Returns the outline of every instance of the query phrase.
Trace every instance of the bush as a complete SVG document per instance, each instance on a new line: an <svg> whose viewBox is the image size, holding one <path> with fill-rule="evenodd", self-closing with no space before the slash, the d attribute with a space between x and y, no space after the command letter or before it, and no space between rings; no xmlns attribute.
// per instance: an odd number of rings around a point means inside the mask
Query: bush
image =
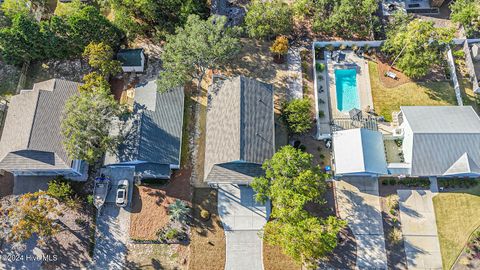
<svg viewBox="0 0 480 270"><path fill-rule="evenodd" d="M278 55L283 55L287 54L288 50L288 40L286 36L280 35L282 36L277 36L277 37L274 42L270 48L270 51L275 54Z"/></svg>
<svg viewBox="0 0 480 270"><path fill-rule="evenodd" d="M205 210L201 210L200 215L201 218L205 220L208 220L210 218L210 214L209 211Z"/></svg>
<svg viewBox="0 0 480 270"><path fill-rule="evenodd" d="M397 182L395 178L390 178L388 181L389 184L391 185L395 185Z"/></svg>
<svg viewBox="0 0 480 270"><path fill-rule="evenodd" d="M94 196L92 195L88 195L87 198L87 203L91 205L95 204L94 203Z"/></svg>
<svg viewBox="0 0 480 270"><path fill-rule="evenodd" d="M169 229L165 234L166 239L171 240L172 240L178 237L179 233L177 229L171 228L173 229Z"/></svg>
<svg viewBox="0 0 480 270"><path fill-rule="evenodd" d="M399 206L399 198L397 194L392 194L386 197L386 201L387 207L391 210L395 211L398 210Z"/></svg>
<svg viewBox="0 0 480 270"><path fill-rule="evenodd" d="M312 120L311 109L312 105L310 99L305 98L303 99L294 99L286 104L283 109L282 113L282 117L285 121L290 131L294 133L301 134L305 133L311 128L313 123Z"/></svg>
<svg viewBox="0 0 480 270"><path fill-rule="evenodd" d="M317 72L323 72L325 68L325 65L322 63L316 63L315 65Z"/></svg>
<svg viewBox="0 0 480 270"><path fill-rule="evenodd" d="M399 244L402 238L402 234L399 228L393 228L388 235L389 240L394 244Z"/></svg>
<svg viewBox="0 0 480 270"><path fill-rule="evenodd" d="M324 111L323 110L319 110L319 114L318 112L319 118L323 118L325 115Z"/></svg>
<svg viewBox="0 0 480 270"><path fill-rule="evenodd" d="M300 145L299 147L299 151L300 150L304 152L306 151L306 146L304 145Z"/></svg>
<svg viewBox="0 0 480 270"><path fill-rule="evenodd" d="M61 201L65 201L69 198L71 198L74 192L71 186L65 179L61 178L56 178L56 179L49 182L48 187L47 194Z"/></svg>

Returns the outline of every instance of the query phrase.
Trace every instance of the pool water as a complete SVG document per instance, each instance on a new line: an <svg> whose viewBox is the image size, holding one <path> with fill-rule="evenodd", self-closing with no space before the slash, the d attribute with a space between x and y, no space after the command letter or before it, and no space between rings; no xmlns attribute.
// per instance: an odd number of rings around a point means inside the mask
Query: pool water
<svg viewBox="0 0 480 270"><path fill-rule="evenodd" d="M360 106L359 93L358 93L356 77L356 69L336 69L335 72L336 96L337 98L337 109L342 112L348 111L354 108L361 109Z"/></svg>

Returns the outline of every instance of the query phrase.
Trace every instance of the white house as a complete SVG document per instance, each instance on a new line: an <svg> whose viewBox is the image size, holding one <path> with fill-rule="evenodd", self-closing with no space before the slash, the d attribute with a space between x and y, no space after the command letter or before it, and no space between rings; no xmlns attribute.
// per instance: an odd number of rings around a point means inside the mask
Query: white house
<svg viewBox="0 0 480 270"><path fill-rule="evenodd" d="M381 151L384 146L381 132L362 129L345 130L334 133L333 140L336 175L382 175L429 176L446 177L450 176L465 177L480 177L480 119L471 106L402 106L399 116L399 125L397 137L402 141L401 150L404 158L403 162L395 163L385 163L385 150Z"/></svg>

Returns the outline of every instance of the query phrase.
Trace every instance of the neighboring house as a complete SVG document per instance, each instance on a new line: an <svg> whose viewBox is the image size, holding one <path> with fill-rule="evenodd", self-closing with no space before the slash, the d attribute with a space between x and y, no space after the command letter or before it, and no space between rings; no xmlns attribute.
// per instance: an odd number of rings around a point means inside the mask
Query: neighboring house
<svg viewBox="0 0 480 270"><path fill-rule="evenodd" d="M12 97L9 103L2 135L0 139L0 177L11 179L14 193L20 193L35 191L34 185L45 187L46 182L54 176L61 175L76 180L86 180L88 167L85 162L78 160L72 160L68 155L63 145L63 136L61 132L61 125L65 103L68 98L78 93L79 83L57 79L53 79L35 84L32 90L24 90ZM26 190L18 189L22 184Z"/></svg>
<svg viewBox="0 0 480 270"><path fill-rule="evenodd" d="M399 126L393 136L386 136L377 131L367 131L363 129L346 130L334 133L333 138L336 175L363 175L367 174L374 175L390 175L452 177L480 177L480 119L471 106L402 106L399 116ZM401 145L398 149L398 155L402 157L402 161L386 163L385 152L390 150L381 151L385 140L398 140Z"/></svg>
<svg viewBox="0 0 480 270"><path fill-rule="evenodd" d="M105 160L105 165L110 167L119 166L130 166L135 168L135 176L140 179L170 179L172 169L180 169L180 162L184 105L184 93L183 88L177 88L167 92L163 93L158 92L156 81L151 81L146 84L140 85L135 88L133 115L125 124L125 128L121 130L111 130L115 134L121 133L124 139L115 154L107 153Z"/></svg>
<svg viewBox="0 0 480 270"><path fill-rule="evenodd" d="M225 183L240 184L245 185L250 183L254 177L264 175L261 165L264 161L272 157L275 151L273 89L272 85L260 82L256 80L241 76L216 83L209 90L209 101L207 109L206 140L204 175L204 181L211 185Z"/></svg>
<svg viewBox="0 0 480 270"><path fill-rule="evenodd" d="M136 49L124 49L120 50L117 54L116 59L121 62L123 72L140 72L138 73L144 72L145 62L145 57L144 50L140 48Z"/></svg>

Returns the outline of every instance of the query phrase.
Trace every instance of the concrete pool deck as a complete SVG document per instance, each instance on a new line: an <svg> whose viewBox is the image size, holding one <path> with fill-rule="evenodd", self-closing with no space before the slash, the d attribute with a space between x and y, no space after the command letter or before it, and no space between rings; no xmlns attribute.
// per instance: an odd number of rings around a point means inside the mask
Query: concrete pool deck
<svg viewBox="0 0 480 270"><path fill-rule="evenodd" d="M342 112L338 110L337 103L335 73L335 69L342 68L355 68L357 71L357 77L356 75L358 94L360 101L360 110L365 111L368 106L373 110L373 102L371 90L368 65L368 61L358 56L352 50L342 51L346 56L345 60L339 63L335 61L331 58L331 53L327 51L325 53L325 57L327 64L328 80L328 88L331 108L332 119L343 118L349 118L349 113L346 111Z"/></svg>

